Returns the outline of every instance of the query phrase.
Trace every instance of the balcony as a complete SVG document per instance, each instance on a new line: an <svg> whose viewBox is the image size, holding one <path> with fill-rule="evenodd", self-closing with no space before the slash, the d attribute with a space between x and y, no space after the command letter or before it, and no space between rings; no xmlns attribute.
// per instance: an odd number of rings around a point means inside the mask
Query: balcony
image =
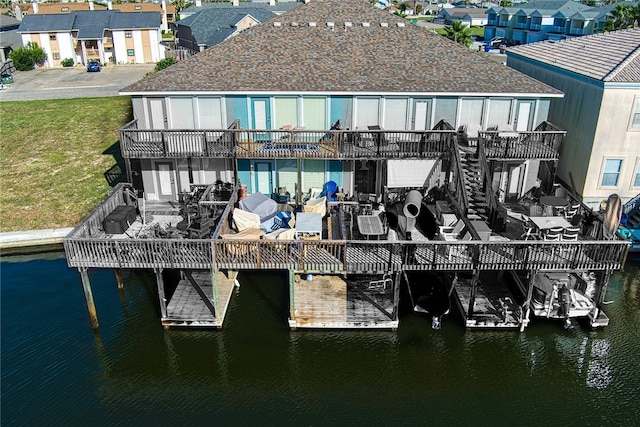
<svg viewBox="0 0 640 427"><path fill-rule="evenodd" d="M573 35L581 36L587 34L586 29L585 29L581 27L571 27L568 34Z"/></svg>
<svg viewBox="0 0 640 427"><path fill-rule="evenodd" d="M456 141L457 132L453 130L405 131L388 131L380 129L344 131L340 130L251 130L239 129L236 122L229 129L217 130L180 130L138 129L135 119L119 130L122 156L128 158L306 158L349 160L347 159L438 158ZM546 122L534 131L512 133L492 132L483 133L492 159L558 159L565 132Z"/></svg>
<svg viewBox="0 0 640 427"><path fill-rule="evenodd" d="M541 24L537 23L531 23L529 29L533 31L540 31L541 29Z"/></svg>

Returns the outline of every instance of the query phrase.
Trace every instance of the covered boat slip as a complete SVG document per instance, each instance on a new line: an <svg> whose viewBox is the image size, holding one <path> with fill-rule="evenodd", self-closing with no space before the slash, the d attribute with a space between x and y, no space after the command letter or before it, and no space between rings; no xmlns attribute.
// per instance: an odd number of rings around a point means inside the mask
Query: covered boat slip
<svg viewBox="0 0 640 427"><path fill-rule="evenodd" d="M516 296L505 282L503 272L493 271L486 271L475 277L468 275L460 275L453 279L453 301L463 318L465 326L470 329L481 328L491 328L524 329L528 323L526 312L523 317L522 296Z"/></svg>
<svg viewBox="0 0 640 427"><path fill-rule="evenodd" d="M168 300L161 320L164 327L196 327L203 328L208 327L221 328L227 311L236 282L234 275L228 275L219 271L212 275L211 271L205 270L181 272L181 278L173 294ZM215 280L216 286L213 286L212 280Z"/></svg>
<svg viewBox="0 0 640 427"><path fill-rule="evenodd" d="M293 275L290 284L290 299L291 309L289 325L292 329L301 328L361 328L394 329L398 327L397 305L399 286L391 275L377 276L362 276L347 278L335 275L314 275L310 277L304 275Z"/></svg>

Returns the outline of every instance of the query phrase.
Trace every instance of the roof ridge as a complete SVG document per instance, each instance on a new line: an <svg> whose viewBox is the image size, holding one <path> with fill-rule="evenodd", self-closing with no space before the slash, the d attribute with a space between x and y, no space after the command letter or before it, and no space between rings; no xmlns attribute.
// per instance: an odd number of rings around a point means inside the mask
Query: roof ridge
<svg viewBox="0 0 640 427"><path fill-rule="evenodd" d="M606 82L613 79L622 71L633 61L640 56L640 44L636 49L629 53L629 55L623 60L606 75L604 77L602 80ZM625 31L633 31L635 30L640 31L640 27L635 27L630 29L624 30Z"/></svg>

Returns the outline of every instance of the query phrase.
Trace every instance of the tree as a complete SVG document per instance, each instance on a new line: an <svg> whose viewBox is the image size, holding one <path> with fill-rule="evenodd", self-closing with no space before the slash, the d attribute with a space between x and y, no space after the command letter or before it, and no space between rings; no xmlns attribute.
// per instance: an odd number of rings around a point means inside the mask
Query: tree
<svg viewBox="0 0 640 427"><path fill-rule="evenodd" d="M501 7L512 7L513 5L513 4L512 0L501 0L499 3Z"/></svg>
<svg viewBox="0 0 640 427"><path fill-rule="evenodd" d="M618 4L611 12L611 18L608 18L605 24L605 31L611 31L633 27L638 23L640 23L640 4L636 4L635 6L631 6L624 4Z"/></svg>
<svg viewBox="0 0 640 427"><path fill-rule="evenodd" d="M28 71L34 69L36 65L42 65L47 58L46 52L35 43L29 41L25 46L12 51L8 56L11 58L16 69L20 71Z"/></svg>
<svg viewBox="0 0 640 427"><path fill-rule="evenodd" d="M471 30L460 21L458 20L453 20L451 26L445 26L445 37L458 43L462 44L467 47L469 47L473 41L471 37Z"/></svg>

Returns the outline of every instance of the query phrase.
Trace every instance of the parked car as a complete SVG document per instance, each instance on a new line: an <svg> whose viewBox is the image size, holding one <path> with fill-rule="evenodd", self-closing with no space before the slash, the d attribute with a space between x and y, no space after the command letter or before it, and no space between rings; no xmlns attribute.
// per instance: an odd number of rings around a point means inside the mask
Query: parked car
<svg viewBox="0 0 640 427"><path fill-rule="evenodd" d="M99 72L101 69L101 65L99 61L94 61L96 60L92 61L89 61L89 62L87 66L87 71L90 72Z"/></svg>

